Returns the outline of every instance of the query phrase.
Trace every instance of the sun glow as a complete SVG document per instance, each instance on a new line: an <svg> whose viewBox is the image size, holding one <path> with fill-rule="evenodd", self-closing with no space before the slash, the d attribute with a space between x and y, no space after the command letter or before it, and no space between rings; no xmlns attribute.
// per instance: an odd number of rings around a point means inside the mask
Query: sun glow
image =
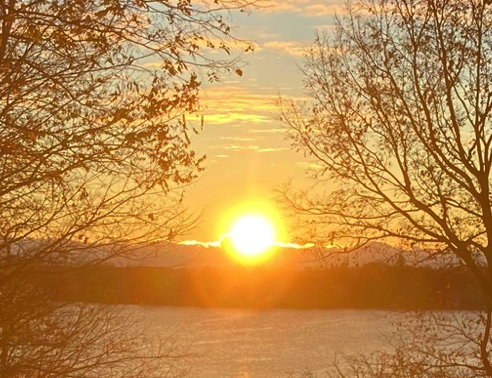
<svg viewBox="0 0 492 378"><path fill-rule="evenodd" d="M275 234L273 226L269 220L263 216L254 214L241 216L233 225L228 235L235 250L244 257L255 257L263 253L273 245L275 241Z"/></svg>
<svg viewBox="0 0 492 378"><path fill-rule="evenodd" d="M220 222L217 226L217 233L222 247L228 254L233 259L242 264L246 265L259 264L265 262L274 256L278 251L277 246L282 245L281 241L285 239L285 233L283 225L283 220L275 208L270 202L259 200L249 200L235 206L228 207L227 211L224 211L223 216Z"/></svg>

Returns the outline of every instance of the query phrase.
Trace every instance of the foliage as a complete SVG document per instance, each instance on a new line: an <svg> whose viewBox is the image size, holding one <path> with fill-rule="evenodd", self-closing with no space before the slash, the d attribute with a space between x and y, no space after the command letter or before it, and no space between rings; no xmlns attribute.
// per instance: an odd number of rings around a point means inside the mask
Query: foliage
<svg viewBox="0 0 492 378"><path fill-rule="evenodd" d="M1 377L98 376L104 368L104 376L145 375L132 367L132 361L147 361L151 356L127 354L144 347L131 345L106 310L89 310L82 306L61 307L48 301L42 288L31 285L28 278L33 269L52 264L95 264L116 256L129 256L136 247L160 240L169 240L191 227L190 219L180 207L181 197L173 188L190 183L202 168L203 157L197 156L191 147L191 135L196 131L187 121L187 116L197 110L201 74L215 81L222 71L240 71L233 55L226 60L209 60L207 52L215 49L231 55L234 48L250 50L251 46L235 39L225 18L229 10L243 8L256 2L244 0L205 1L79 0L5 0L0 2L0 367ZM170 354L158 352L154 357L165 358Z"/></svg>
<svg viewBox="0 0 492 378"><path fill-rule="evenodd" d="M0 223L6 246L28 238L46 238L90 240L94 237L114 239L123 235L130 237L132 222L143 224L142 231L160 231L176 214L158 201L159 192L167 195L173 184L188 184L200 169L203 158L196 156L190 145L190 134L196 131L187 124L185 114L197 111L200 82L195 70L203 66L213 78L221 68L230 68L231 62L208 61L203 54L213 48L229 51L230 27L223 22L220 9L244 6L244 1L230 1L213 3L121 1L11 1L2 6L2 44L0 50L1 77L0 98L1 197L2 217ZM156 207L140 199L152 191ZM157 218L160 210L165 218Z"/></svg>

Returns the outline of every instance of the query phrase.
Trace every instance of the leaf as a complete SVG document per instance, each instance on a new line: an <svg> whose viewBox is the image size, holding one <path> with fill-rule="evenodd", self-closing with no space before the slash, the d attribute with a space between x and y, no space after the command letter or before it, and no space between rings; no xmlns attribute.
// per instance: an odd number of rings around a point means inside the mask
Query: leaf
<svg viewBox="0 0 492 378"><path fill-rule="evenodd" d="M242 70L238 68L238 69L235 70L235 72L238 76L242 77L243 76L243 72Z"/></svg>

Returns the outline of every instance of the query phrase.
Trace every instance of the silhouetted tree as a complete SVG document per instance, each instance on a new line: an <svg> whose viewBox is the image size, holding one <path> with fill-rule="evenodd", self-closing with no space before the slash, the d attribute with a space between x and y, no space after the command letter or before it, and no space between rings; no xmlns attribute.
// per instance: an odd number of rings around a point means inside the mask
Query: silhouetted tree
<svg viewBox="0 0 492 378"><path fill-rule="evenodd" d="M1 377L134 376L145 372L131 364L148 362L151 357L166 358L169 351L143 354L137 337L124 336L122 322L112 322L111 311L103 308L53 304L46 293L29 278L33 272L51 264L96 264L117 256L131 256L135 248L159 240L169 240L188 229L191 221L180 208L181 196L172 189L191 182L202 168L202 159L191 148L190 134L196 132L185 117L197 110L201 74L215 81L222 70L235 70L238 75L243 73L235 64L233 49L251 50L251 46L235 39L224 19L228 11L252 5L255 0L182 1L100 0L5 0L0 2L0 366ZM223 51L228 60L211 60L206 53L213 49Z"/></svg>
<svg viewBox="0 0 492 378"><path fill-rule="evenodd" d="M313 219L319 242L344 240L355 248L372 240L383 240L427 251L430 257L446 254L453 256L473 272L490 306L492 302L492 211L491 180L492 156L492 8L485 1L465 0L438 1L434 0L369 0L350 3L345 16L337 21L335 37L319 36L314 46L308 50L304 70L306 88L314 100L314 106L309 109L289 104L282 104L282 119L289 125L295 146L315 159L320 168L315 174L317 179L331 188L325 192L294 194L288 187L284 193L291 206L300 213ZM482 318L483 331L470 334L470 340L477 343L478 348L472 350L481 357L471 362L465 358L458 363L466 370L465 376L491 376L490 357L490 312ZM452 376L456 365L446 365L444 358L440 364L446 376ZM423 376L418 373L400 376Z"/></svg>
<svg viewBox="0 0 492 378"><path fill-rule="evenodd" d="M490 367L482 339L490 335L483 335L484 329L490 329L490 314L484 313L473 314L462 312L433 312L429 313L420 313L413 316L411 321L402 321L397 324L398 333L389 343L384 350L377 351L369 355L345 355L334 363L328 373L328 377L403 378L440 378L491 377Z"/></svg>

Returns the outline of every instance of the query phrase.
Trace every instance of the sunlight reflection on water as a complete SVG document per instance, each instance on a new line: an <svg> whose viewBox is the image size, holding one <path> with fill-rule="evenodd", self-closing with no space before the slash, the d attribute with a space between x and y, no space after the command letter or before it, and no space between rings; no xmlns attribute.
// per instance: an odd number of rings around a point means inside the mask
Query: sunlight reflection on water
<svg viewBox="0 0 492 378"><path fill-rule="evenodd" d="M189 346L195 357L188 361L190 366L189 378L287 378L291 373L299 374L308 369L323 376L323 372L339 353L350 353L369 352L381 349L391 349L391 336L395 329L391 322L406 315L400 312L377 310L264 310L181 308L168 307L126 307L141 310L148 320L153 333L165 336L175 332L180 345Z"/></svg>

